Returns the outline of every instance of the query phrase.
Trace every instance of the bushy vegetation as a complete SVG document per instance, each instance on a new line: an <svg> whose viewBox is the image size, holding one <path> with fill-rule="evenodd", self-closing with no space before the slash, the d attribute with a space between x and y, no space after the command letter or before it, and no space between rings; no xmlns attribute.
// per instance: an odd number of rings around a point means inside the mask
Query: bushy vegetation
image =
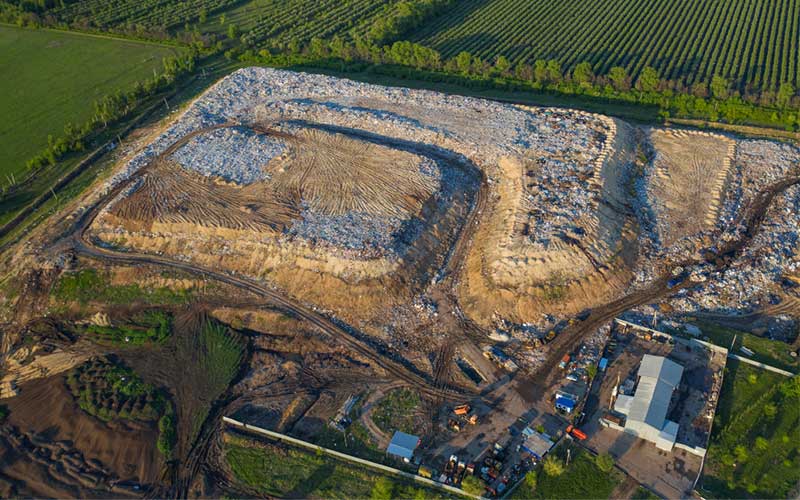
<svg viewBox="0 0 800 500"><path fill-rule="evenodd" d="M224 325L212 320L203 323L200 333L200 347L202 351L200 358L200 365L203 372L207 374L213 393L220 393L225 390L236 374L244 355L244 342L241 336Z"/></svg>
<svg viewBox="0 0 800 500"><path fill-rule="evenodd" d="M168 458L171 454L176 438L174 411L171 403L164 392L145 382L132 370L113 358L100 356L74 368L67 373L66 382L70 391L76 399L79 407L87 413L106 422L119 419L146 422L157 422L159 430L158 449Z"/></svg>
<svg viewBox="0 0 800 500"><path fill-rule="evenodd" d="M137 284L125 285L111 285L108 281L106 275L95 269L90 268L75 272L68 272L61 275L53 290L53 295L57 300L85 304L92 301L114 304L129 304L133 302L139 302L149 304L179 304L187 302L192 296L191 290L173 290L166 287L150 288L141 286Z"/></svg>
<svg viewBox="0 0 800 500"><path fill-rule="evenodd" d="M369 72L399 78L453 84L479 89L491 89L506 92L528 91L566 97L579 96L600 103L637 105L655 108L662 119L674 118L695 119L734 124L747 124L792 130L800 129L800 115L796 97L769 105L757 99L753 100L732 90L730 81L719 78L706 86L707 92L683 93L669 87L653 68L646 67L634 81L627 73L623 79L620 70L608 75L596 75L584 65L571 72L555 60L541 60L513 65L503 56L492 61L482 59L464 51L449 59L443 59L438 51L405 40L382 47L370 43L364 39L346 40L335 37L328 41L315 38L298 52L286 51L276 55L265 49L259 51L232 49L226 54L246 62L279 66L304 65L329 68L345 72ZM787 95L795 96L794 86L786 85Z"/></svg>
<svg viewBox="0 0 800 500"><path fill-rule="evenodd" d="M756 368L731 359L727 368L722 392L716 415L702 482L703 496L718 498L785 498L790 490L800 481L800 377L788 378Z"/></svg>
<svg viewBox="0 0 800 500"><path fill-rule="evenodd" d="M420 404L419 394L417 392L407 388L402 388L390 392L377 404L372 414L372 418L375 424L382 430L390 434L397 430L408 433L415 433L415 414Z"/></svg>
<svg viewBox="0 0 800 500"><path fill-rule="evenodd" d="M228 434L224 448L225 458L237 480L263 494L278 497L347 499L354 498L423 498L428 499L443 498L438 490L426 489L391 478L371 469L359 467L323 454L316 454L299 449L257 444Z"/></svg>
<svg viewBox="0 0 800 500"><path fill-rule="evenodd" d="M149 310L135 315L122 324L110 326L103 326L92 324L78 328L79 332L102 344L119 345L131 345L135 346L162 343L170 336L172 319L171 315L163 311L157 310Z"/></svg>
<svg viewBox="0 0 800 500"><path fill-rule="evenodd" d="M568 444L555 448L546 458L542 466L528 473L523 482L512 494L510 498L521 499L539 498L544 499L590 499L609 498L614 489L624 480L623 474L613 468L613 461L606 458L594 457L583 449L575 446L570 447L570 464L565 465Z"/></svg>
<svg viewBox="0 0 800 500"><path fill-rule="evenodd" d="M198 373L202 381L193 381L200 389L202 395L200 399L204 404L197 406L191 423L190 438L193 439L198 434L203 423L207 418L210 406L228 387L235 377L245 356L245 340L243 336L224 325L209 318L202 323L198 336L200 341L192 348L196 350L193 369Z"/></svg>

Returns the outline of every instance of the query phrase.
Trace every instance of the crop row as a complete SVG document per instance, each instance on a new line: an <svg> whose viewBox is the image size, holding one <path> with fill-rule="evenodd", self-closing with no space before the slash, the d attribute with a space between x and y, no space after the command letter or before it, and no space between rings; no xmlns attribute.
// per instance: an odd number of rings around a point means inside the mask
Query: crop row
<svg viewBox="0 0 800 500"><path fill-rule="evenodd" d="M63 8L54 9L51 13L60 19L70 22L85 20L90 20L93 25L103 28L112 28L128 25L140 25L149 28L161 28L168 29L176 26L180 26L187 22L195 22L201 17L201 13L209 13L226 9L236 4L239 0L194 0L190 2L179 0L83 0L78 2L66 4Z"/></svg>
<svg viewBox="0 0 800 500"><path fill-rule="evenodd" d="M253 45L259 45L268 40L276 40L282 42L296 40L301 43L309 40L314 37L329 38L335 35L343 35L353 30L360 32L366 31L364 26L384 11L384 7L390 0L263 0L259 2L260 8L257 23L243 36L246 42Z"/></svg>
<svg viewBox="0 0 800 500"><path fill-rule="evenodd" d="M646 65L656 68L662 78L681 82L687 86L699 81L709 81L713 75L723 76L745 88L772 90L783 82L798 84L798 45L800 41L800 0L598 0L590 2L583 0L489 0L462 0L446 14L429 21L410 38L438 50L447 58L465 51L489 61L502 53L514 64L539 59L558 59L567 70L584 61L590 62L595 73L607 73L612 66L624 66L634 78Z"/></svg>

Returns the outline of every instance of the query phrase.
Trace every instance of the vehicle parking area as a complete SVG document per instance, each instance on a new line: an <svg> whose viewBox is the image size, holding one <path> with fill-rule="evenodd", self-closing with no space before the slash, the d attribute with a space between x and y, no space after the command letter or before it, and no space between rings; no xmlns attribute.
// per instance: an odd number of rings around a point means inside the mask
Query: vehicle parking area
<svg viewBox="0 0 800 500"><path fill-rule="evenodd" d="M677 338L655 331L615 322L605 353L608 362L606 370L599 373L586 409L587 416L581 429L589 436L583 443L595 452L612 454L619 466L639 482L666 498L684 497L691 492L701 467L703 453L706 448L721 387L726 358L725 350L717 351L693 340ZM679 423L677 439L672 451L661 450L653 443L602 423L600 418L625 418L613 410L616 394L632 394L637 381L637 372L645 354L665 357L679 364L683 369L680 385L672 394L666 419Z"/></svg>

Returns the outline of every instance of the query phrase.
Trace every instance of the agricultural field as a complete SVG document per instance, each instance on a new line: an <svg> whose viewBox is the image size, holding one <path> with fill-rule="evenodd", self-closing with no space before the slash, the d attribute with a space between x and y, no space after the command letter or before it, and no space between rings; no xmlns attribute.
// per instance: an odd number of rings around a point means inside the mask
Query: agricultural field
<svg viewBox="0 0 800 500"><path fill-rule="evenodd" d="M762 370L734 360L729 360L708 453L706 470L698 488L706 498L786 498L800 478L800 377L789 378Z"/></svg>
<svg viewBox="0 0 800 500"><path fill-rule="evenodd" d="M152 76L153 72L162 70L162 58L176 54L176 49L155 44L121 40L71 33L40 30L30 30L0 25L0 67L4 76L0 85L0 113L4 118L0 128L0 148L4 153L0 163L0 185L8 186L11 174L18 181L26 176L26 161L48 145L48 136L61 137L66 124L82 124L93 116L93 102L97 99L120 90L129 91L136 82ZM0 216L5 208L0 204Z"/></svg>
<svg viewBox="0 0 800 500"><path fill-rule="evenodd" d="M242 41L247 45L260 46L284 46L293 41L304 44L308 42L312 37L331 38L336 35L347 36L351 31L364 35L374 20L385 13L385 9L393 2L389 0L324 0L320 1L308 0L255 0L244 3L225 13L217 16L206 25L201 26L201 31L212 30L228 34L231 25L236 26L236 32L240 32Z"/></svg>
<svg viewBox="0 0 800 500"><path fill-rule="evenodd" d="M109 2L102 0L87 0L67 4L63 7L48 10L47 14L80 29L93 28L129 33L137 33L166 38L188 28L206 34L215 34L225 38L241 39L248 46L279 45L294 41L300 43L308 42L312 37L331 38L335 35L348 36L350 32L365 34L373 22L395 3L390 0L325 0L321 1L299 0L282 1L278 0L205 0L190 2L171 0L150 0L143 2L120 0Z"/></svg>
<svg viewBox="0 0 800 500"><path fill-rule="evenodd" d="M462 50L489 61L500 55L506 56L512 64L540 59L557 59L564 69L571 69L581 62L590 62L595 74L607 74L613 66L622 66L635 78L646 65L656 68L661 78L680 82L687 86L700 82L709 82L714 75L722 75L742 89L776 90L782 81L798 84L799 57L797 40L800 28L800 2L796 0L753 0L734 2L697 0L659 1L629 0L605 0L594 2L575 0L552 2L544 0L466 0L457 3L448 13L424 24L409 38L440 51L444 57L453 57Z"/></svg>

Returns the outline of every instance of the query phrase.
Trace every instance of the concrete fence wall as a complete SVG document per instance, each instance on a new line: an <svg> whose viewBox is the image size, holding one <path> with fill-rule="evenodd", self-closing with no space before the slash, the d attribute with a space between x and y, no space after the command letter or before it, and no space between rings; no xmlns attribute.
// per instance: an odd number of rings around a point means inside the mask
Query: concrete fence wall
<svg viewBox="0 0 800 500"><path fill-rule="evenodd" d="M795 376L794 373L771 366L733 353L729 353L728 357L732 358L763 369L779 374L789 377Z"/></svg>
<svg viewBox="0 0 800 500"><path fill-rule="evenodd" d="M728 349L702 340L691 338L687 339L682 337L675 336L646 327L615 318L616 322L636 329L646 331L653 334L671 338L677 342L686 343L693 343L701 345L713 351L726 354L727 358L735 359L760 368L789 377L795 376L796 374L785 370L732 353Z"/></svg>
<svg viewBox="0 0 800 500"><path fill-rule="evenodd" d="M482 497L470 495L461 489L394 468L333 450L305 441L286 435L241 422L231 418L224 416L222 418L223 422L234 427L266 436L270 438L285 442L317 452L321 452L346 461L378 470L385 473L410 480L460 496L481 500Z"/></svg>

